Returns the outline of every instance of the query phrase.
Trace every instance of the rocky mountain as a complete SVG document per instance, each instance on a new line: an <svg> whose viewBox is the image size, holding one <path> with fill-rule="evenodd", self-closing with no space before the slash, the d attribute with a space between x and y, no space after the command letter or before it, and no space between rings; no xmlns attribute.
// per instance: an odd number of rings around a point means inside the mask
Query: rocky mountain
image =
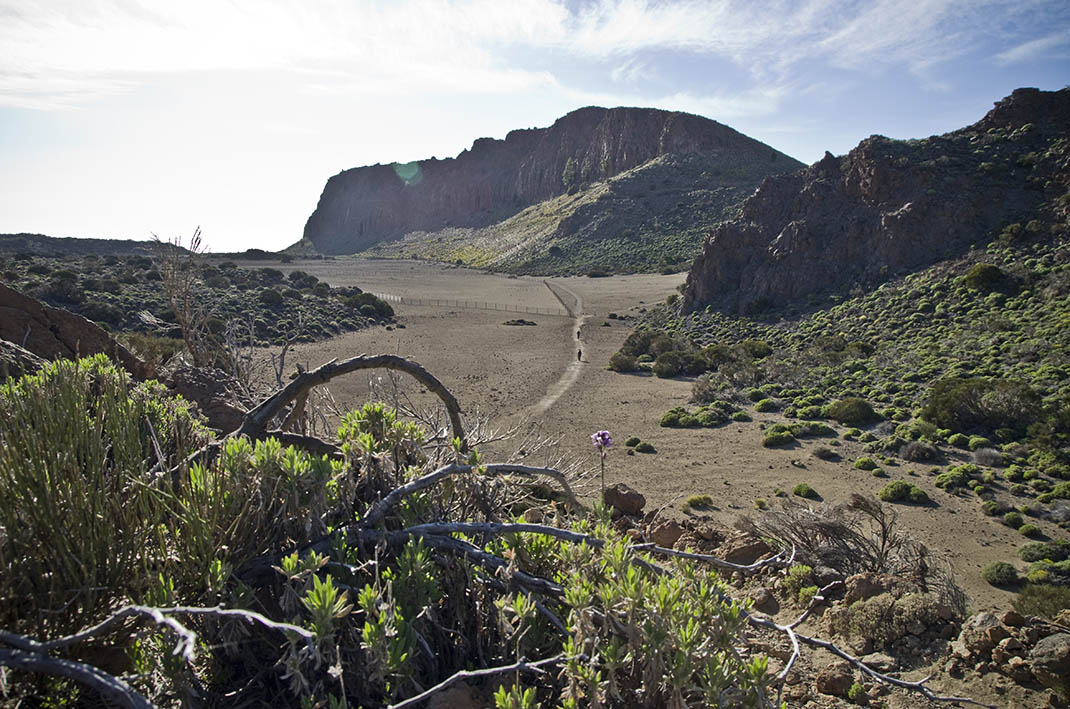
<svg viewBox="0 0 1070 709"><path fill-rule="evenodd" d="M1047 92L1027 88L1013 91L976 124L954 132L921 140L895 140L873 135L843 157L826 156L814 165L792 174L769 177L741 207L738 217L717 226L709 233L687 279L682 306L690 312L709 306L732 312L751 312L804 302L858 286L864 288L965 252L972 245L985 245L1011 224L1025 225L1029 231L1066 229L1066 210L1070 202L1070 90Z"/></svg>
<svg viewBox="0 0 1070 709"><path fill-rule="evenodd" d="M580 268L581 248L600 247L616 241L632 242L621 253L647 249L655 260L667 256L663 241L673 244L668 253L688 260L696 253L705 229L724 218L765 176L798 169L801 163L726 126L700 116L652 109L585 107L557 120L551 127L511 131L503 140L482 138L455 158L355 168L330 178L314 213L309 217L300 246L325 254L357 253L377 246L377 254L436 258L517 271L559 272ZM635 270L652 265L641 259L609 270Z"/></svg>

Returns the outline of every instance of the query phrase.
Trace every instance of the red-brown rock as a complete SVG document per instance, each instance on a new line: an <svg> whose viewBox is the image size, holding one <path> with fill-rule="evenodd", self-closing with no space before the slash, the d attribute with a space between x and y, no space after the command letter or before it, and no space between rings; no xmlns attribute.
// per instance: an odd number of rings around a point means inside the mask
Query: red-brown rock
<svg viewBox="0 0 1070 709"><path fill-rule="evenodd" d="M646 502L645 497L640 493L624 483L615 483L604 490L603 502L623 514L630 515L640 515Z"/></svg>

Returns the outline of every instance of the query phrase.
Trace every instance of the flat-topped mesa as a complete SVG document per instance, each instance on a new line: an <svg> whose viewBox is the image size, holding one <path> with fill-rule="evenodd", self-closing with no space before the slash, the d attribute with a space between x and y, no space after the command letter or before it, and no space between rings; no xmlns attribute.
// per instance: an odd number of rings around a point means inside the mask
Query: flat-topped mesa
<svg viewBox="0 0 1070 709"><path fill-rule="evenodd" d="M504 140L481 138L455 158L423 160L409 164L379 165L349 169L329 179L303 235L322 254L352 253L411 232L439 230L448 227L481 227L503 220L529 206L599 180L603 180L667 154L723 155L727 165L764 161L791 170L798 162L724 125L696 115L652 109L586 107L558 119L551 127L510 131Z"/></svg>
<svg viewBox="0 0 1070 709"><path fill-rule="evenodd" d="M710 306L732 312L749 312L796 303L856 286L872 286L895 275L919 269L988 242L1010 223L1029 221L1069 188L1065 147L1048 150L1070 134L1070 89L1050 92L1020 88L1001 101L978 123L954 132L921 140L898 141L874 135L840 158L827 153L823 159L798 172L766 178L755 193L743 203L738 218L719 224L709 233L687 279L683 305L688 312Z"/></svg>

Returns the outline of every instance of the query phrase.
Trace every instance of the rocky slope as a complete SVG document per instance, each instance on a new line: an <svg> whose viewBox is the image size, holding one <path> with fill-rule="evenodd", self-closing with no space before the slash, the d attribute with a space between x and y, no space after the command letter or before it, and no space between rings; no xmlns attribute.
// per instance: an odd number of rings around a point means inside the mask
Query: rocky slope
<svg viewBox="0 0 1070 709"><path fill-rule="evenodd" d="M504 140L481 138L456 158L354 168L329 179L317 207L306 224L303 245L325 254L353 253L409 236L403 244L407 254L520 270L560 271L581 241L588 244L622 237L633 240L705 228L719 220L766 176L796 169L802 164L717 122L694 115L650 109L588 107L568 114L548 128L511 131ZM696 249L702 234L690 233L690 251Z"/></svg>
<svg viewBox="0 0 1070 709"><path fill-rule="evenodd" d="M713 228L690 271L683 300L684 309L692 311L708 306L735 312L749 312L801 302L858 285L864 288L964 252L970 245L987 243L1011 222L1063 221L1057 213L1066 209L1070 172L1070 90L1051 92L1020 88L1001 101L980 122L955 132L922 140L899 141L873 135L845 156L825 158L800 172L768 178L742 206L738 217Z"/></svg>

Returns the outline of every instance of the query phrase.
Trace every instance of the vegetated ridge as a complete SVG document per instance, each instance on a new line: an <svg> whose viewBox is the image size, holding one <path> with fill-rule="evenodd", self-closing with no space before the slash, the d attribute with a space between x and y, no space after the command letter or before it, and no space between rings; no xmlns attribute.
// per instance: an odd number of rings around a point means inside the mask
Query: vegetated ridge
<svg viewBox="0 0 1070 709"><path fill-rule="evenodd" d="M651 109L587 107L560 118L551 127L510 131L504 140L481 138L455 158L353 168L331 178L307 223L303 240L289 250L336 254L367 252L383 256L415 256L525 273L577 273L596 266L622 272L654 269L693 258L705 229L731 215L740 201L766 176L798 169L803 164L720 123L695 115Z"/></svg>
<svg viewBox="0 0 1070 709"><path fill-rule="evenodd" d="M1047 92L1027 88L1014 91L976 124L944 135L907 141L871 136L844 157L827 156L798 173L769 177L742 206L738 217L713 228L690 272L682 303L688 311L708 306L740 312L756 312L859 286L865 288L965 252L971 245L987 243L1008 224L1032 220L1039 209L1065 194L1068 174L1065 145L1070 129L1070 90Z"/></svg>

